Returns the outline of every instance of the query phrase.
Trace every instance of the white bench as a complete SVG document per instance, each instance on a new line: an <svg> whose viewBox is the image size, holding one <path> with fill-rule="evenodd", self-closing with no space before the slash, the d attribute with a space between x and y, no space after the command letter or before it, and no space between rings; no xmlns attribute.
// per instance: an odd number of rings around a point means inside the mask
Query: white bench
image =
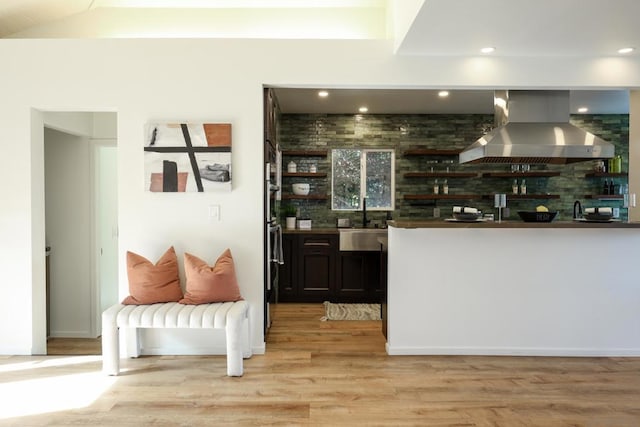
<svg viewBox="0 0 640 427"><path fill-rule="evenodd" d="M174 302L145 305L127 305L117 304L104 311L102 315L102 338L103 372L109 375L118 375L119 371L120 352L119 347L119 328L202 328L225 329L226 333L227 376L243 376L243 357L248 358L252 356L250 334L251 328L249 317L249 304L245 300L237 302L215 303L196 305L185 305ZM136 330L135 339L135 357L139 356L140 352Z"/></svg>

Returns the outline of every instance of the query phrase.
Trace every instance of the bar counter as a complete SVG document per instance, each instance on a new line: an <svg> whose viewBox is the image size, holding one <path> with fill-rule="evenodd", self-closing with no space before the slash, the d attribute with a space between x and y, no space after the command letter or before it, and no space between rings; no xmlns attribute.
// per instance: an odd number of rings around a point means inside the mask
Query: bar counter
<svg viewBox="0 0 640 427"><path fill-rule="evenodd" d="M557 356L640 356L640 224L619 222L603 223L581 223L565 221L546 223L528 223L517 221L462 223L439 221L398 221L390 222L388 232L387 353L394 355L532 355Z"/></svg>
<svg viewBox="0 0 640 427"><path fill-rule="evenodd" d="M609 229L616 228L640 228L640 222L624 222L620 221L604 222L570 221L536 222L527 222L515 220L491 221L468 222L460 221L430 220L396 220L388 222L389 226L408 229L421 228L477 228L481 229L492 228L512 228L517 229L540 228L574 228L578 229L599 228Z"/></svg>

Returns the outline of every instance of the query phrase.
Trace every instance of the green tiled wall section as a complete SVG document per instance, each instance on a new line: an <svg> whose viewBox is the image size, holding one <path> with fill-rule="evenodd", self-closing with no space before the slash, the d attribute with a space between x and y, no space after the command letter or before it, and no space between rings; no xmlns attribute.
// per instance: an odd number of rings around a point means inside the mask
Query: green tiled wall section
<svg viewBox="0 0 640 427"><path fill-rule="evenodd" d="M463 149L493 127L493 115L314 115L284 114L280 117L279 129L280 145L283 150L328 150L327 157L283 157L283 171L292 159L297 165L298 171L308 171L311 164L315 164L319 172L327 172L327 178L283 178L283 192L290 192L292 182L309 182L312 194L326 194L327 200L282 200L297 206L302 217L313 219L313 228L336 226L336 218L350 217L357 226L361 224L362 212L347 213L331 211L331 148L361 147L394 148L396 153L396 209L391 213L394 219L434 219L434 208L440 208L440 218L450 217L453 205L477 206L484 212L496 212L491 199L467 201L428 201L412 202L404 200L404 194L433 194L434 178L404 178L406 172L425 172L432 166L437 170L444 170L447 165L441 161L447 159L456 161L450 165L450 171L477 172L478 178L448 178L449 194L476 194L487 195L499 192L510 194L513 179L505 178L481 177L482 172L508 172L511 166L498 164L462 165L457 163L457 157L404 156L405 150L417 148L440 149ZM571 220L574 200L581 200L583 207L602 206L622 207L622 201L586 199L586 194L602 194L603 178L584 177L594 169L592 161L565 165L531 165L531 171L541 170L560 171L560 177L527 178L527 193L532 194L559 194L561 199L535 200L509 200L510 219L517 219L517 210L532 210L541 204L559 212L558 220ZM616 145L616 154L622 155L622 172L628 171L628 115L576 115L571 118L572 123ZM386 212L370 212L368 218L383 221ZM627 178L615 178L615 184L622 185L627 183ZM622 219L626 219L626 210L620 209ZM427 162L437 160L436 165Z"/></svg>

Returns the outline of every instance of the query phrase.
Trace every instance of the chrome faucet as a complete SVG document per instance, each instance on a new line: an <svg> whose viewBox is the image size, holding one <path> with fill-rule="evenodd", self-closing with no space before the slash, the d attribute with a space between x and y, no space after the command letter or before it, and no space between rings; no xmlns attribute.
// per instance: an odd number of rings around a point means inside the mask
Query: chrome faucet
<svg viewBox="0 0 640 427"><path fill-rule="evenodd" d="M366 228L370 220L367 219L366 208L366 197L363 197L362 202L362 210L363 214L362 221L362 227L365 228Z"/></svg>
<svg viewBox="0 0 640 427"><path fill-rule="evenodd" d="M582 207L580 201L576 200L574 203L573 210L573 218L576 219L582 217Z"/></svg>

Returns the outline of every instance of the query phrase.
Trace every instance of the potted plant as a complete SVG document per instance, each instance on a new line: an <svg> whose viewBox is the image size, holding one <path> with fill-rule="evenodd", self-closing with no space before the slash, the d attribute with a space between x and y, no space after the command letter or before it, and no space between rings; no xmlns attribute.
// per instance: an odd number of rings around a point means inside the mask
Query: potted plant
<svg viewBox="0 0 640 427"><path fill-rule="evenodd" d="M284 210L286 221L286 228L289 229L295 229L296 227L296 222L297 208L292 204L288 204L284 206Z"/></svg>

